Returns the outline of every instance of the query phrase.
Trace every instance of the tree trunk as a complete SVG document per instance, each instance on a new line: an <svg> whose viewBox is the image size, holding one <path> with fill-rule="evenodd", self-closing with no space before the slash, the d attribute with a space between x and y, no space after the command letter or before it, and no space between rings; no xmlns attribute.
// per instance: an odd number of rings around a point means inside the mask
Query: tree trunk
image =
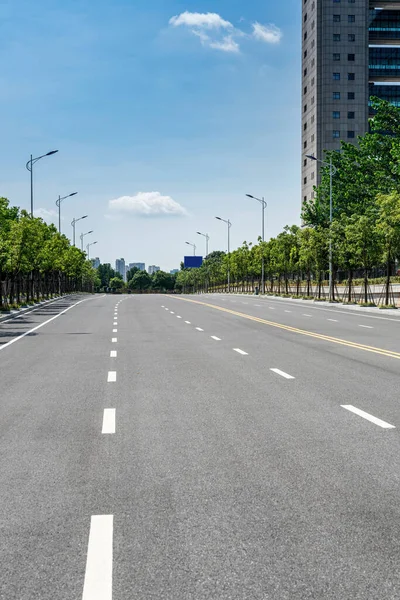
<svg viewBox="0 0 400 600"><path fill-rule="evenodd" d="M350 268L349 270L348 275L348 302L350 303L352 299L352 288L353 272Z"/></svg>
<svg viewBox="0 0 400 600"><path fill-rule="evenodd" d="M364 302L367 303L368 301L368 291L367 293L368 287L368 273L367 268L365 268L364 275Z"/></svg>
<svg viewBox="0 0 400 600"><path fill-rule="evenodd" d="M386 275L385 294L385 304L387 305L389 304L390 288L390 279L391 281L390 270L391 265L390 258L390 253L388 250L387 266L386 264L387 271Z"/></svg>

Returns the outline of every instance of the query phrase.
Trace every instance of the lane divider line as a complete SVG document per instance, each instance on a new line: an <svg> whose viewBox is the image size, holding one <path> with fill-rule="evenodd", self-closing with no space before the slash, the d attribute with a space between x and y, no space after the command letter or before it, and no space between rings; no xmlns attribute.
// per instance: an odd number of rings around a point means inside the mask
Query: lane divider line
<svg viewBox="0 0 400 600"><path fill-rule="evenodd" d="M116 409L114 408L110 408L108 409L104 409L103 418L102 430L102 434L115 434L115 417Z"/></svg>
<svg viewBox="0 0 400 600"><path fill-rule="evenodd" d="M233 348L234 351L242 355L248 355L248 353L244 351L239 348Z"/></svg>
<svg viewBox="0 0 400 600"><path fill-rule="evenodd" d="M108 374L107 378L107 382L116 382L116 379L117 375L116 371L109 371Z"/></svg>
<svg viewBox="0 0 400 600"><path fill-rule="evenodd" d="M373 329L373 328L372 326L362 325L359 324L358 326L364 328Z"/></svg>
<svg viewBox="0 0 400 600"><path fill-rule="evenodd" d="M191 324L191 322L189 321L185 321L186 324Z"/></svg>
<svg viewBox="0 0 400 600"><path fill-rule="evenodd" d="M221 341L221 338L220 338L216 336L210 336L213 340L217 341Z"/></svg>
<svg viewBox="0 0 400 600"><path fill-rule="evenodd" d="M334 322L338 322L338 320L336 319L326 319L329 321Z"/></svg>
<svg viewBox="0 0 400 600"><path fill-rule="evenodd" d="M111 339L112 344L113 343L117 343L117 338L115 337Z"/></svg>
<svg viewBox="0 0 400 600"><path fill-rule="evenodd" d="M271 321L236 311L223 307L186 298L181 298L176 296L175 299L178 300L197 304L217 310L266 325L301 335L311 337L315 339L349 347L355 349L373 353L400 360L400 352L392 351L359 343L309 331L280 323Z"/></svg>
<svg viewBox="0 0 400 600"><path fill-rule="evenodd" d="M271 368L270 370L275 373L287 379L294 379L296 378L292 376L279 369L275 368Z"/></svg>
<svg viewBox="0 0 400 600"><path fill-rule="evenodd" d="M178 320L179 319L183 318L181 316L177 316Z"/></svg>
<svg viewBox="0 0 400 600"><path fill-rule="evenodd" d="M113 326L117 326L118 324L117 320L116 322L115 320L113 323Z"/></svg>
<svg viewBox="0 0 400 600"><path fill-rule="evenodd" d="M116 328L115 327L112 331L113 333L117 333L118 329Z"/></svg>
<svg viewBox="0 0 400 600"><path fill-rule="evenodd" d="M117 351L115 350L111 350L110 353L110 358L116 358L117 356Z"/></svg>
<svg viewBox="0 0 400 600"><path fill-rule="evenodd" d="M361 417L383 428L388 429L392 429L396 427L370 414L351 405L341 405L341 407L356 414Z"/></svg>
<svg viewBox="0 0 400 600"><path fill-rule="evenodd" d="M112 578L113 556L113 515L93 515L91 519L84 584L82 600L112 600Z"/></svg>
<svg viewBox="0 0 400 600"><path fill-rule="evenodd" d="M201 332L202 332L205 330L199 327L196 327L196 331L197 330Z"/></svg>

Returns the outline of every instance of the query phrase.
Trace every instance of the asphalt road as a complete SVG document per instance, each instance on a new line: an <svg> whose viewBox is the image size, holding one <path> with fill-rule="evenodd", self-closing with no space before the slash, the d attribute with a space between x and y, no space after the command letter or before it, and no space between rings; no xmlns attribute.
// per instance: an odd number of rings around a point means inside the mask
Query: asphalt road
<svg viewBox="0 0 400 600"><path fill-rule="evenodd" d="M400 598L400 408L399 404L400 342L400 317L277 299L225 295L71 297L0 325L0 599L154 600L396 599Z"/></svg>

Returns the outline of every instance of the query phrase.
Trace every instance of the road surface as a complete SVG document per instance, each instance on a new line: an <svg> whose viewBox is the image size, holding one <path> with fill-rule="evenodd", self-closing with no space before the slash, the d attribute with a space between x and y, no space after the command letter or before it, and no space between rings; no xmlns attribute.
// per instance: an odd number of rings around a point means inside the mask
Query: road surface
<svg viewBox="0 0 400 600"><path fill-rule="evenodd" d="M6 600L159 600L399 599L400 595L400 317L371 314L333 306L311 306L300 301L225 295L173 296L96 296L66 298L0 325L0 598Z"/></svg>

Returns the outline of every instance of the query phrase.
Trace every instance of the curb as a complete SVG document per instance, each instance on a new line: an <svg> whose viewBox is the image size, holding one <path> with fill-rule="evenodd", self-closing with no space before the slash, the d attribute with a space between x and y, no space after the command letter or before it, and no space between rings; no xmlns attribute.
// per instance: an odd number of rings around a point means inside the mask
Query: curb
<svg viewBox="0 0 400 600"><path fill-rule="evenodd" d="M67 295L60 296L47 300L42 301L34 304L34 305L16 310L12 310L8 313L0 317L0 324L20 317L26 314L30 313L42 307L43 306L51 304L57 301L75 294L65 294Z"/></svg>

